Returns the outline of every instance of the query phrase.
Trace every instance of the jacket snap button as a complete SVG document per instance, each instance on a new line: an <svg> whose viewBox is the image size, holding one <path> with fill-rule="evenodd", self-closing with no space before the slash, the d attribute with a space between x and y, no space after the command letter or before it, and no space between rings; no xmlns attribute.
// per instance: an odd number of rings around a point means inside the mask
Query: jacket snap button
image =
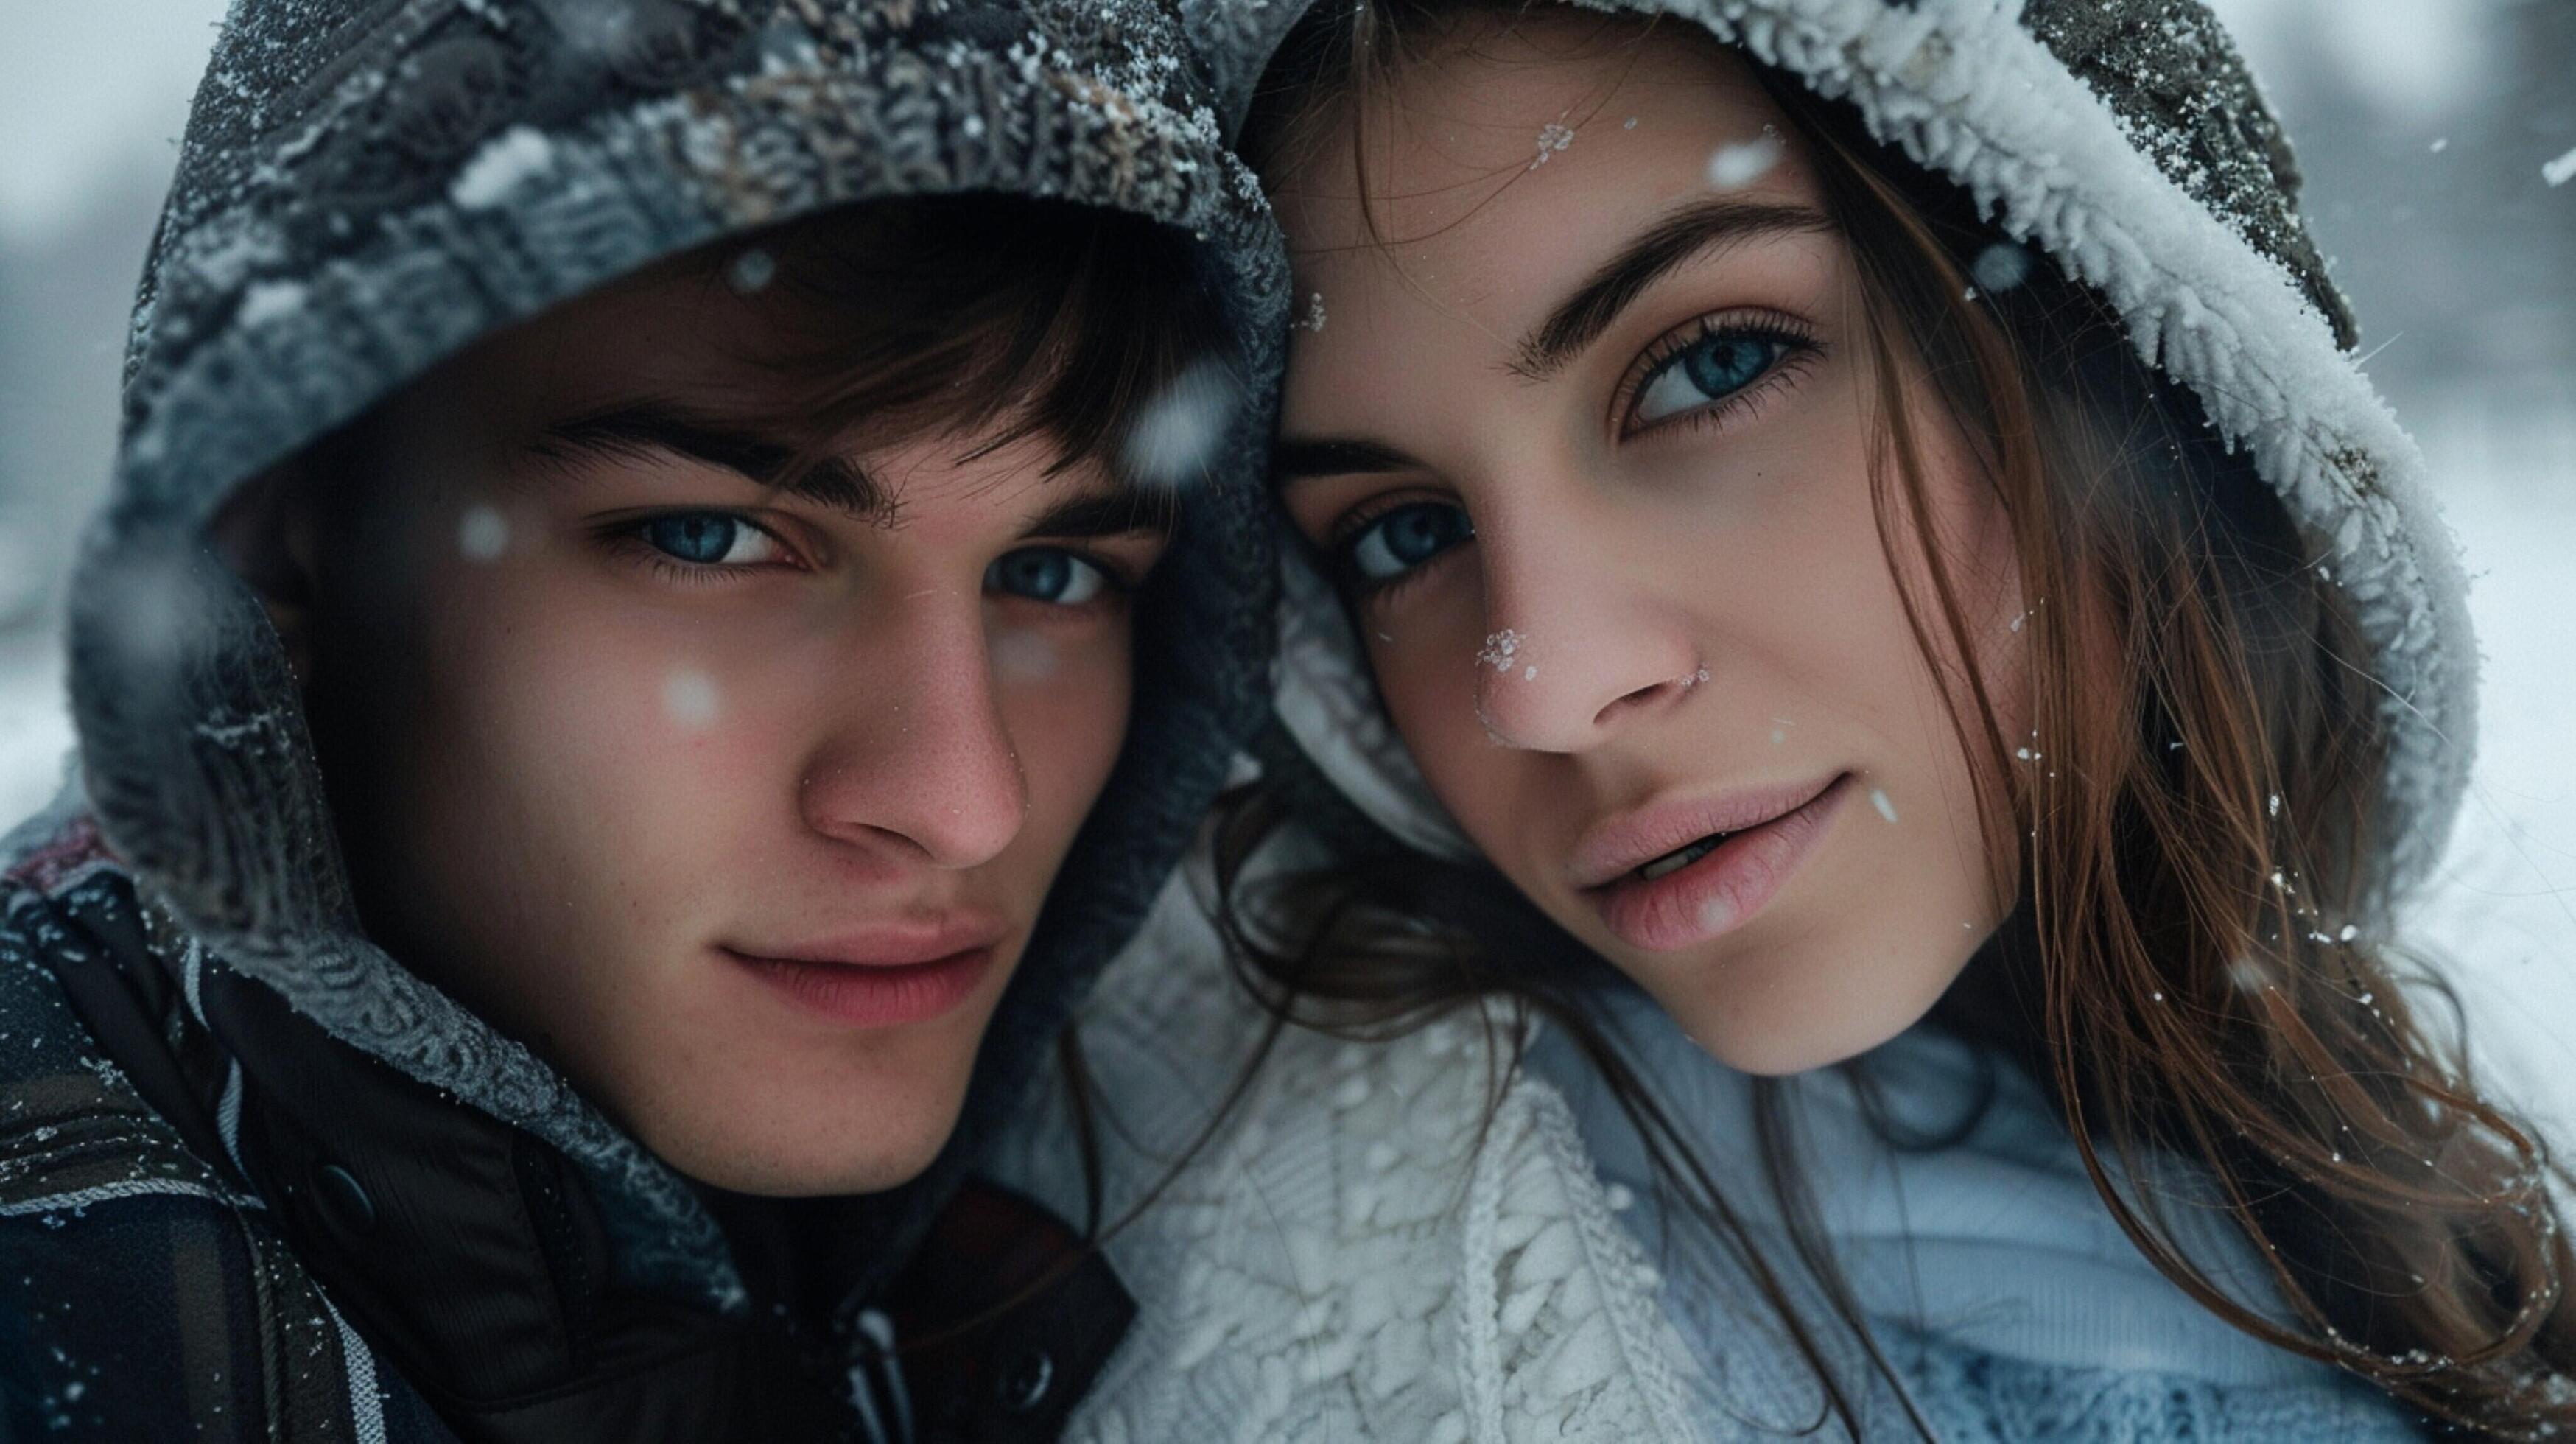
<svg viewBox="0 0 2576 1444"><path fill-rule="evenodd" d="M1026 1349L1013 1356L996 1377L996 1396L999 1403L1009 1412L1024 1413L1035 1410L1045 1399L1052 1384L1053 1362L1049 1353L1038 1349Z"/></svg>
<svg viewBox="0 0 2576 1444"><path fill-rule="evenodd" d="M355 1176L341 1165L325 1163L315 1169L314 1186L325 1212L336 1225L350 1233L361 1234L371 1232L376 1220L376 1212L371 1196Z"/></svg>

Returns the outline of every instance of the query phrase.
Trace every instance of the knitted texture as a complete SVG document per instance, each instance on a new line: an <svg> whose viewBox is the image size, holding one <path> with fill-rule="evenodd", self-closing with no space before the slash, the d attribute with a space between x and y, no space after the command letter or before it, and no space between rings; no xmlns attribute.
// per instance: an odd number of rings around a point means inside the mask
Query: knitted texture
<svg viewBox="0 0 2576 1444"><path fill-rule="evenodd" d="M1502 1017L1455 1016L1386 1044L1351 1044L1294 1028L1284 1034L1236 1108L1194 1153L1190 1145L1264 1030L1265 1020L1225 974L1216 941L1183 888L1173 888L1147 935L1106 976L1084 1019L1085 1050L1105 1101L1111 1211L1161 1185L1151 1207L1109 1238L1110 1256L1141 1307L1136 1327L1073 1421L1070 1437L1107 1444L1167 1440L1385 1439L1450 1444L1576 1439L1655 1441L1696 1438L1687 1406L1689 1366L1655 1299L1656 1277L1593 1177L1563 1102L1542 1082L1514 1076L1497 1099L1511 1026ZM986 1164L1001 1180L1077 1208L1080 1169L1053 1108L1022 1118Z"/></svg>
<svg viewBox="0 0 2576 1444"><path fill-rule="evenodd" d="M2044 1440L2054 1444L2132 1444L2136 1441L2188 1440L2206 1444L2271 1444L2275 1441L2330 1440L2342 1444L2413 1444L2423 1437L2381 1398L2356 1382L2337 1387L2234 1387L2186 1378L2113 1369L2063 1369L1932 1343L1895 1343L1891 1352L1933 1436L1951 1444L2010 1444Z"/></svg>

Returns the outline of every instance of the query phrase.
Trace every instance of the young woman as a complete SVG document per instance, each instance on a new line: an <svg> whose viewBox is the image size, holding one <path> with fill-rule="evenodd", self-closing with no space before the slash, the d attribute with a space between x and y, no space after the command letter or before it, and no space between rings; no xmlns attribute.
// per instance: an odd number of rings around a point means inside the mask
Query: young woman
<svg viewBox="0 0 2576 1444"><path fill-rule="evenodd" d="M2576 1421L2576 1275L2541 1144L2478 1091L2391 938L2392 908L2439 850L2468 760L2473 664L2458 575L2407 443L2348 356L2353 327L2296 215L2290 156L2222 33L2197 4L1749 0L1650 20L1540 7L1365 0L1308 16L1273 53L1279 7L1212 7L1200 29L1251 112L1243 141L1287 228L1300 298L1275 471L1312 565L1291 576L1283 744L1218 849L1230 918L1270 1002L1385 1043L1336 1051L1291 1034L1234 1122L1126 1244L1151 1330L1088 1415L1103 1436L1154 1437L1221 1415L1263 1437L1663 1437L1815 1428L1872 1438L2392 1438L2438 1428L2524 1438Z"/></svg>

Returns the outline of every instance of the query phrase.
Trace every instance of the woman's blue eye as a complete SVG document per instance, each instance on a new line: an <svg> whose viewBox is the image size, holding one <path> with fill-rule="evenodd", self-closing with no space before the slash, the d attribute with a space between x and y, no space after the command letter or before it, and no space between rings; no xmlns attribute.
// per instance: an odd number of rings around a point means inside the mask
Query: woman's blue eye
<svg viewBox="0 0 2576 1444"><path fill-rule="evenodd" d="M743 519L721 512L668 513L643 522L640 535L647 544L679 561L700 566L737 566L754 565L775 559L780 550L775 539Z"/></svg>
<svg viewBox="0 0 2576 1444"><path fill-rule="evenodd" d="M1634 422L1641 427L1719 401L1744 389L1774 368L1793 349L1791 343L1778 337L1713 331L1661 363L1641 387L1634 408Z"/></svg>
<svg viewBox="0 0 2576 1444"><path fill-rule="evenodd" d="M1444 551L1474 537L1474 527L1465 510L1445 503L1420 502L1399 506L1372 520L1344 543L1345 563L1357 581L1371 585L1392 580Z"/></svg>
<svg viewBox="0 0 2576 1444"><path fill-rule="evenodd" d="M1104 569L1072 552L1051 548L1026 548L1003 555L988 566L984 584L988 590L1059 606L1076 606L1095 600L1110 582Z"/></svg>

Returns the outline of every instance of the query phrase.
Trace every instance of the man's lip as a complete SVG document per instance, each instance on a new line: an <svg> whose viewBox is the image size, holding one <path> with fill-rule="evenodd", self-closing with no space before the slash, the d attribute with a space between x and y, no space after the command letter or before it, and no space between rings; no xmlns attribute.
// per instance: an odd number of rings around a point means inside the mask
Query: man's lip
<svg viewBox="0 0 2576 1444"><path fill-rule="evenodd" d="M722 950L753 961L887 968L915 966L998 945L1008 930L998 918L979 913L953 913L889 921L791 943L721 943Z"/></svg>
<svg viewBox="0 0 2576 1444"><path fill-rule="evenodd" d="M1568 865L1568 876L1578 890L1589 891L1615 883L1635 869L1714 833L1740 833L1786 816L1819 797L1845 774L1835 773L1818 780L1746 788L1713 796L1652 803L1596 823L1577 840Z"/></svg>

